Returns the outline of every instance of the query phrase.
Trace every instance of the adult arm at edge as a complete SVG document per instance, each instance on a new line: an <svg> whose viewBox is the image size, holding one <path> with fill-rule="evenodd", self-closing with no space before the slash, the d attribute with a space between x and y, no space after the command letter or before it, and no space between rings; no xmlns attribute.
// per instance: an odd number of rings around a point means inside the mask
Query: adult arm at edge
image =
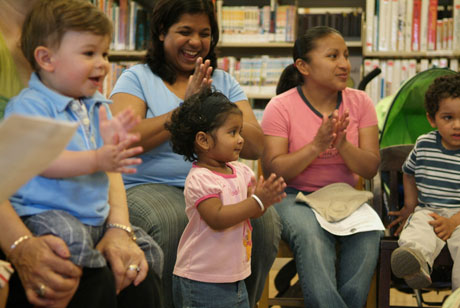
<svg viewBox="0 0 460 308"><path fill-rule="evenodd" d="M113 114L115 115L129 106L133 109L134 113L141 117L141 122L131 132L140 133L141 139L137 145L141 145L145 152L153 149L167 141L170 137L169 131L165 130L164 125L170 118L172 111L157 117L151 118L146 118L147 107L145 102L134 95L123 93L116 93L111 98L113 102L110 107ZM236 102L237 105L243 113L243 136L245 140L245 144L240 156L247 159L258 159L262 153L263 149L263 132L256 118L248 101L245 100Z"/></svg>
<svg viewBox="0 0 460 308"><path fill-rule="evenodd" d="M346 140L344 140L338 148L337 148L341 156L350 170L360 176L366 179L370 179L374 177L377 172L380 162L380 158L378 136L378 129L377 125L372 126L359 129L359 146L357 147L353 145Z"/></svg>
<svg viewBox="0 0 460 308"><path fill-rule="evenodd" d="M30 231L21 220L11 205L9 201L0 202L0 247L14 267L18 273L26 293L28 300L34 305L54 307L65 307L74 295L79 283L79 280L82 273L80 268L68 260L70 253L66 245L60 238L50 235L38 237L32 237L22 242L15 248L11 250L11 246L16 240L25 235L32 236ZM41 282L46 286L45 298L38 297L35 290Z"/></svg>
<svg viewBox="0 0 460 308"><path fill-rule="evenodd" d="M126 231L118 228L107 229L101 241L97 244L96 248L101 251L111 266L112 272L114 273L117 293L132 283L136 286L145 279L148 269L148 265L143 252ZM109 197L110 211L107 219L107 223L120 224L130 227L126 193L121 175L120 173L107 173L109 178ZM137 265L140 269L138 273L136 270L128 270L130 265Z"/></svg>
<svg viewBox="0 0 460 308"><path fill-rule="evenodd" d="M156 117L150 118L146 118L147 106L145 102L139 98L133 95L125 93L116 93L111 98L113 102L110 106L112 114L115 115L128 107L131 107L135 114L141 117L141 121L131 132L140 134L140 141L133 146L141 145L146 153L149 151L169 140L170 136L169 132L164 128L164 124L168 121L171 115L172 111Z"/></svg>
<svg viewBox="0 0 460 308"><path fill-rule="evenodd" d="M246 159L251 159L255 160L261 157L264 147L264 135L262 130L253 112L252 108L247 100L237 101L236 104L243 113L243 124L242 135L245 141L244 146L240 154L240 157Z"/></svg>
<svg viewBox="0 0 460 308"><path fill-rule="evenodd" d="M317 158L321 151L313 142L307 144L296 152L288 153L288 139L283 137L265 135L265 148L262 161L265 174L274 173L284 178L286 182L297 176L304 170ZM350 170L365 178L372 178L377 171L380 160L378 145L378 130L376 125L371 127L365 128L359 130L360 146L356 147L346 141L343 142L339 151Z"/></svg>
<svg viewBox="0 0 460 308"><path fill-rule="evenodd" d="M276 136L265 135L264 139L265 141L265 146L264 153L262 157L262 162L264 173L266 176L272 173L282 176L287 183L293 178L300 174L303 170L307 168L316 157L320 154L320 150L315 146L313 142L307 144L295 152L288 153L288 138Z"/></svg>

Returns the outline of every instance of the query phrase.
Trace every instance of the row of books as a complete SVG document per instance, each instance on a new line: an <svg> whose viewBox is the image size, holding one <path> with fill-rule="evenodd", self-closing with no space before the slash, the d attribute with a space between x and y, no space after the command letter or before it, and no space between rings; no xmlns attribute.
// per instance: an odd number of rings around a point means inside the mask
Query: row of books
<svg viewBox="0 0 460 308"><path fill-rule="evenodd" d="M250 97L260 95L267 97L275 96L276 88L280 75L284 68L292 62L292 58L288 57L276 57L263 56L252 58L242 58L238 60L234 57L222 57L218 59L218 68L225 70L229 73L239 82L246 94ZM110 70L104 81L103 85L100 91L108 98L118 78L124 70L138 63L135 61L125 61L123 62L112 62L110 65Z"/></svg>
<svg viewBox="0 0 460 308"><path fill-rule="evenodd" d="M292 63L292 57L272 57L265 55L257 57L243 57L239 60L234 57L223 57L218 59L218 67L228 72L239 82L246 94L250 97L262 96L267 97L275 96L277 83L281 74L285 67Z"/></svg>
<svg viewBox="0 0 460 308"><path fill-rule="evenodd" d="M126 61L122 62L111 62L109 72L106 77L103 83L101 88L99 90L105 97L109 98L110 95L115 84L117 80L125 69L129 68L134 65L139 63L140 62L132 61Z"/></svg>
<svg viewBox="0 0 460 308"><path fill-rule="evenodd" d="M368 51L398 51L402 52L421 51L452 50L458 50L460 47L460 0L448 0L446 5L442 1L435 0L366 0L366 26L365 49Z"/></svg>
<svg viewBox="0 0 460 308"><path fill-rule="evenodd" d="M221 33L221 43L238 42L293 42L295 39L295 25L296 7L293 5L278 5L276 1L270 1L273 3L261 7L255 6L223 6L223 0L217 0L217 15Z"/></svg>
<svg viewBox="0 0 460 308"><path fill-rule="evenodd" d="M149 13L143 7L133 0L89 0L95 5L107 14L112 21L114 30L111 45L111 50L142 50L146 48L149 37Z"/></svg>
<svg viewBox="0 0 460 308"><path fill-rule="evenodd" d="M368 84L365 90L376 105L381 99L387 96L396 94L403 83L420 72L428 69L432 67L447 67L455 71L458 71L458 59L436 58L431 59L365 59L363 69L365 75L377 67L381 68L382 72Z"/></svg>
<svg viewBox="0 0 460 308"><path fill-rule="evenodd" d="M298 8L298 24L297 33L299 38L308 29L315 26L328 26L339 30L346 40L350 41L354 40L359 41L361 40L361 30L362 8L344 7L329 7L323 8L317 7L319 8Z"/></svg>

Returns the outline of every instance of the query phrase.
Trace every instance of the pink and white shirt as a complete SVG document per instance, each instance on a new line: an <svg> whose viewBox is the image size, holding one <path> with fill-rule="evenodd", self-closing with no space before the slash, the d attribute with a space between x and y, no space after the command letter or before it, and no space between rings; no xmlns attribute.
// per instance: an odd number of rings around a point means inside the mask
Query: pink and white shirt
<svg viewBox="0 0 460 308"><path fill-rule="evenodd" d="M250 275L250 256L252 244L251 237L252 228L249 219L236 225L220 231L214 230L202 219L197 209L202 201L211 198L219 198L224 206L241 202L247 198L248 188L251 184L251 178L254 174L249 167L239 162L232 162L227 165L233 170L232 174L223 174L200 167L194 164L186 179L184 192L186 204L186 213L189 221L180 239L175 267L173 273L178 276L202 282L225 283L243 280Z"/></svg>

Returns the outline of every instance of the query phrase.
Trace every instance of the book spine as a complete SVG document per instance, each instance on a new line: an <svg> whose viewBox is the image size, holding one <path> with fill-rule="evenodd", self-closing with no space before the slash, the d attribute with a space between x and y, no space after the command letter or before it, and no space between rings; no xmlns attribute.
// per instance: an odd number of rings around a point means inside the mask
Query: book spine
<svg viewBox="0 0 460 308"><path fill-rule="evenodd" d="M411 50L414 51L419 51L420 49L420 39L421 31L420 33L421 3L422 5L421 0L413 0L413 13L412 24L411 45Z"/></svg>
<svg viewBox="0 0 460 308"><path fill-rule="evenodd" d="M452 31L453 35L453 50L459 50L460 48L460 0L453 0L453 27Z"/></svg>
<svg viewBox="0 0 460 308"><path fill-rule="evenodd" d="M431 51L432 51L436 50L436 46L437 26L437 20L438 4L438 0L429 0L428 13L427 39L427 49Z"/></svg>
<svg viewBox="0 0 460 308"><path fill-rule="evenodd" d="M428 17L429 1L431 0L422 0L421 6L420 23L420 51L427 51L427 46L428 39L427 41L428 29Z"/></svg>

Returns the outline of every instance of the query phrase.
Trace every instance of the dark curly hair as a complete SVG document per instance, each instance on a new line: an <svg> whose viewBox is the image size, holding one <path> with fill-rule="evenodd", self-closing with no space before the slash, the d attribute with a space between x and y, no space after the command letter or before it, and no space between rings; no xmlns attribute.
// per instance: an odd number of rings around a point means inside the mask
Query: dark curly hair
<svg viewBox="0 0 460 308"><path fill-rule="evenodd" d="M195 145L195 136L199 131L210 133L214 139L214 131L222 125L230 114L237 114L242 115L241 110L224 95L211 89L207 89L196 94L186 99L182 105L173 112L170 121L165 123L165 127L171 134L170 142L173 150L176 154L184 155L184 159L192 162L197 160Z"/></svg>
<svg viewBox="0 0 460 308"><path fill-rule="evenodd" d="M148 48L145 60L152 72L157 75L163 80L171 84L175 83L177 75L175 68L166 61L164 50L164 42L160 40L160 35L165 35L171 26L178 22L183 14L199 14L203 13L207 15L210 23L211 33L211 41L209 53L202 61L209 59L213 68L217 68L217 57L215 52L215 48L219 39L219 31L213 3L212 0L158 0L155 4L150 23L150 35L151 41Z"/></svg>
<svg viewBox="0 0 460 308"><path fill-rule="evenodd" d="M435 79L434 81L429 87L425 95L425 109L429 116L434 120L435 116L439 109L439 105L441 101L447 98L456 98L460 97L460 73L450 75L442 76Z"/></svg>

